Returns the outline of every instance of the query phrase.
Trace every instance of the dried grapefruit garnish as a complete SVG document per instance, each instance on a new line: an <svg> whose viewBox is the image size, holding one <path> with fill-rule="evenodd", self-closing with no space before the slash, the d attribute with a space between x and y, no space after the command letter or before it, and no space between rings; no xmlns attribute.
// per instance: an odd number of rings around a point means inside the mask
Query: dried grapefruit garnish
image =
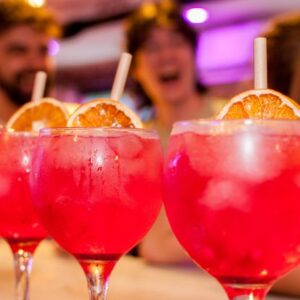
<svg viewBox="0 0 300 300"><path fill-rule="evenodd" d="M71 116L68 121L67 126L72 127L112 127L135 128L142 128L143 126L141 121L137 114L133 112L130 108L118 101L110 99L95 99L95 100L85 103L78 108Z"/></svg>
<svg viewBox="0 0 300 300"><path fill-rule="evenodd" d="M259 119L300 119L300 107L298 103L286 96L276 91L269 89L263 89L259 90L250 90L242 93L234 97L226 104L218 115L216 119L244 119L248 118Z"/></svg>
<svg viewBox="0 0 300 300"><path fill-rule="evenodd" d="M16 111L11 117L6 124L6 128L11 129L15 131L38 131L42 128L49 127L65 127L67 123L68 117L68 112L63 103L59 101L52 98L44 98L37 102L29 102L25 104Z"/></svg>

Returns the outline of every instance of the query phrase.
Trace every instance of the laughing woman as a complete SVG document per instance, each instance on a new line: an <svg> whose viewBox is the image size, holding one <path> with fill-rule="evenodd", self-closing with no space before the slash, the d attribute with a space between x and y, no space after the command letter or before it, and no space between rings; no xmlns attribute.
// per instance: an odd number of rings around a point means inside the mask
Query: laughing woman
<svg viewBox="0 0 300 300"><path fill-rule="evenodd" d="M165 144L173 123L177 121L188 119L209 117L213 116L224 102L214 99L208 95L207 90L199 80L197 73L195 56L198 42L198 36L188 25L182 17L178 7L173 4L174 1L162 1L158 4L147 4L142 6L130 16L127 25L127 49L133 56L133 65L131 74L135 84L136 95L141 108L150 107L152 112L151 119L148 125L157 129L161 135L163 144Z"/></svg>
<svg viewBox="0 0 300 300"><path fill-rule="evenodd" d="M197 75L195 54L198 42L197 35L187 24L182 17L178 7L174 5L174 1L165 0L157 4L147 4L142 6L129 17L127 25L127 51L134 55L131 73L134 82L135 92L141 109L147 108L151 113L147 126L155 129L159 132L164 149L165 148L173 123L177 121L190 119L212 117L225 102L213 98L207 93L207 89L201 84ZM162 211L154 227L139 247L139 254L150 263L181 263L189 260L172 233L167 221L164 210Z"/></svg>

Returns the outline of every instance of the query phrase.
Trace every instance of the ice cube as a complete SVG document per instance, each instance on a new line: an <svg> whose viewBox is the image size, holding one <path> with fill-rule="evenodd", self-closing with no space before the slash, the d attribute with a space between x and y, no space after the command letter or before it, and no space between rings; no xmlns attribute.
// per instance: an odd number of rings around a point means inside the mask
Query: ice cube
<svg viewBox="0 0 300 300"><path fill-rule="evenodd" d="M120 157L125 158L134 158L139 155L143 148L143 144L141 138L133 134L128 134L114 138L110 138L109 137L108 142L111 148L115 153L117 155Z"/></svg>
<svg viewBox="0 0 300 300"><path fill-rule="evenodd" d="M240 181L237 181L220 178L213 178L208 184L203 196L200 201L211 208L216 210L223 209L229 207L233 207L240 210L244 211L248 211L250 201L246 187L242 185Z"/></svg>

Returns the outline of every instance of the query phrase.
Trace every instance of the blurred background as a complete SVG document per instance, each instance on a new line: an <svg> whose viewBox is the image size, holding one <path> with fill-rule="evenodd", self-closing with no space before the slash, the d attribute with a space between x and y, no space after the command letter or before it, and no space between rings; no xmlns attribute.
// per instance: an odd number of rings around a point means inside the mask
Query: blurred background
<svg viewBox="0 0 300 300"><path fill-rule="evenodd" d="M124 20L131 11L147 1L139 0L27 0L34 6L40 6L45 5L53 11L64 29L64 33L61 41L53 41L52 50L57 66L58 97L66 101L79 101L83 99L106 94L111 86L118 59L124 47ZM213 94L227 98L246 88L251 87L252 73L252 48L253 38L267 26L268 20L275 15L300 9L300 0L180 0L182 12L186 19L201 36L197 57L197 66L200 76L204 82L210 86Z"/></svg>

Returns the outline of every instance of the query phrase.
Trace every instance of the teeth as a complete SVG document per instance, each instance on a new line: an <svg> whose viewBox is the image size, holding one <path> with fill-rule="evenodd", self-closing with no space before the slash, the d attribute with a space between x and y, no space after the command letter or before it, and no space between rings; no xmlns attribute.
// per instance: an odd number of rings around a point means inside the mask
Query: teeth
<svg viewBox="0 0 300 300"><path fill-rule="evenodd" d="M171 73L164 73L159 76L164 77L173 77L178 75L178 72L171 72L173 73L169 72Z"/></svg>
<svg viewBox="0 0 300 300"><path fill-rule="evenodd" d="M160 75L159 78L160 80L164 82L178 79L180 75L179 76L179 72L176 72L172 73L165 73Z"/></svg>
<svg viewBox="0 0 300 300"><path fill-rule="evenodd" d="M177 75L179 71L177 70L179 69L172 67L168 67L170 68L166 68L162 70L161 69L160 76L172 76Z"/></svg>

